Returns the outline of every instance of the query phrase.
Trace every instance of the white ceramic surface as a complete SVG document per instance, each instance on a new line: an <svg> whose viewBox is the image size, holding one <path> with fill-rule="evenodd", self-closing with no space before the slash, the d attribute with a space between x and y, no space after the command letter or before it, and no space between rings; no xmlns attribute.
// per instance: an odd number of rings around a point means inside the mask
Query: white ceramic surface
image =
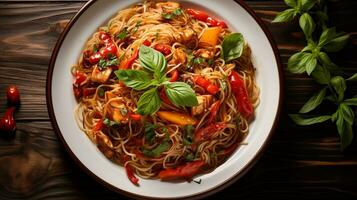
<svg viewBox="0 0 357 200"><path fill-rule="evenodd" d="M108 160L76 125L73 113L76 103L72 90L72 77L70 73L70 68L77 60L86 41L99 26L106 23L117 11L127 7L139 1L129 0L106 0L94 2L75 22L61 44L54 64L52 80L51 85L52 96L49 97L52 102L54 115L61 134L70 149L82 164L98 177L110 185L130 193L142 196L168 198L186 197L203 193L220 186L240 173L244 167L253 160L262 147L269 135L278 111L279 97L281 92L278 65L271 44L261 28L251 15L237 3L232 0L217 1L213 0L185 0L179 1L191 7L199 7L226 21L231 29L241 32L251 48L254 65L257 69L257 81L261 91L261 102L256 111L256 119L250 126L250 132L245 141L249 144L239 148L226 162L208 174L200 175L194 179L202 179L201 184L184 182L174 183L141 179L139 188L130 183L122 167L112 163Z"/></svg>

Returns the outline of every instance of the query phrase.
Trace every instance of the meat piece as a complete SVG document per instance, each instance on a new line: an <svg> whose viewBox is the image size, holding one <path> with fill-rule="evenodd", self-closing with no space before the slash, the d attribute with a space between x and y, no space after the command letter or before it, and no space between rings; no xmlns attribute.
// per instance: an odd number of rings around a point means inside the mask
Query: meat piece
<svg viewBox="0 0 357 200"><path fill-rule="evenodd" d="M159 2L161 3L156 3L156 8L162 9L163 11L168 12L173 12L175 9L180 8L180 4L176 2Z"/></svg>
<svg viewBox="0 0 357 200"><path fill-rule="evenodd" d="M113 158L115 154L113 149L113 145L111 141L108 136L102 133L100 133L96 135L96 140L98 148L108 159L112 159Z"/></svg>
<svg viewBox="0 0 357 200"><path fill-rule="evenodd" d="M174 51L172 61L171 59L170 63L178 64L180 63L182 64L186 64L187 58L187 56L185 50L181 48L176 48L178 49L174 49L176 50Z"/></svg>
<svg viewBox="0 0 357 200"><path fill-rule="evenodd" d="M204 112L208 110L213 101L213 96L211 95L199 95L201 96L197 96L197 98L199 105L192 107L191 112L192 115L194 116L203 114Z"/></svg>
<svg viewBox="0 0 357 200"><path fill-rule="evenodd" d="M196 51L195 50L194 55L197 57L201 57L206 59L210 59L214 57L214 52L206 49L200 49Z"/></svg>
<svg viewBox="0 0 357 200"><path fill-rule="evenodd" d="M99 70L98 66L95 66L95 67L92 72L91 76L91 80L94 82L105 83L109 78L113 70L111 69L113 68L109 68L109 67L103 70L104 71Z"/></svg>

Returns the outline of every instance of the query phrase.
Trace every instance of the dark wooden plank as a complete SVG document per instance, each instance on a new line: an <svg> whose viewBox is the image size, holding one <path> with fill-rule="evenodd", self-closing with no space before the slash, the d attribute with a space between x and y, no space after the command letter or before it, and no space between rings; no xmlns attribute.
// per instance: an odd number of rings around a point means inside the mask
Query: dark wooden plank
<svg viewBox="0 0 357 200"><path fill-rule="evenodd" d="M62 145L57 139L48 120L45 98L45 77L51 52L58 37L65 24L85 2L66 3L61 1L49 2L21 1L14 3L2 1L0 7L0 92L4 91L8 84L15 84L20 87L22 94L22 107L16 115L18 122L18 131L15 140L8 140L0 139L0 199L103 199L117 199L122 197L101 186L79 169L64 150ZM311 79L305 76L296 76L284 70L286 82L285 88L286 100L279 126L266 153L247 175L227 189L211 198L252 199L273 198L278 199L357 198L357 173L356 169L357 161L357 148L355 143L347 152L342 153L339 149L339 139L334 126L328 124L319 126L307 127L298 127L288 119L287 113L295 112L318 87ZM277 41L284 65L290 56L304 46L303 37L296 24L274 24L270 23L278 11L286 8L282 1L246 1L266 23ZM331 2L330 9L331 17L340 30L344 30L350 33L352 37L348 46L344 51L333 55L334 61L350 74L357 71L354 66L357 62L356 54L357 50L356 42L357 2L345 0ZM355 83L349 86L356 94L357 88ZM0 103L0 113L4 113L5 105ZM5 96L0 94L0 102L5 102Z"/></svg>

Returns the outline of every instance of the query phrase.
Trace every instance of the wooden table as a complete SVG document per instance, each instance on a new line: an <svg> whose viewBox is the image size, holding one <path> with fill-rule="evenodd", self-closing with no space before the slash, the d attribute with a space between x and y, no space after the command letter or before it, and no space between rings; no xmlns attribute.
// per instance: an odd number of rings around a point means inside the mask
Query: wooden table
<svg viewBox="0 0 357 200"><path fill-rule="evenodd" d="M4 113L6 106L5 91L8 84L15 84L21 89L22 105L16 117L18 128L16 138L12 140L0 139L0 199L85 199L94 198L119 199L123 197L105 188L81 171L67 154L52 128L47 111L45 97L46 74L52 49L66 23L81 7L87 1L19 1L1 0L0 5L0 93L0 113ZM318 86L309 77L293 75L284 68L285 82L285 102L280 124L267 150L259 161L242 179L223 191L212 197L212 199L222 198L233 199L258 199L270 197L276 199L357 198L357 141L347 151L342 153L339 149L339 137L334 126L326 124L320 126L298 127L287 117L287 113L295 113ZM270 24L277 12L287 8L282 0L267 1L251 0L247 2L266 23L273 34L278 45L285 68L288 57L304 46L304 39L296 24ZM330 2L330 14L332 21L338 28L351 34L350 42L345 50L332 56L333 60L349 74L356 72L357 56L357 1L345 0L335 0ZM357 92L357 84L349 86L355 95Z"/></svg>

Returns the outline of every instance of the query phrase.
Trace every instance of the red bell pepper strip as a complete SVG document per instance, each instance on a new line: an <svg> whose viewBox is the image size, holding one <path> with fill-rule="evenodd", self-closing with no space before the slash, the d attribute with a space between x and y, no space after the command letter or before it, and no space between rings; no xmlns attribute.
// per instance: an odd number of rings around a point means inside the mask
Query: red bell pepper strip
<svg viewBox="0 0 357 200"><path fill-rule="evenodd" d="M171 54L171 47L167 45L163 44L156 44L154 47L154 49L162 53L166 56L170 54Z"/></svg>
<svg viewBox="0 0 357 200"><path fill-rule="evenodd" d="M136 121L140 121L141 119L141 115L139 114L131 114L129 115L132 120Z"/></svg>
<svg viewBox="0 0 357 200"><path fill-rule="evenodd" d="M170 74L171 74L170 82L176 82L178 80L179 74L178 70L177 69L173 70Z"/></svg>
<svg viewBox="0 0 357 200"><path fill-rule="evenodd" d="M206 79L199 75L196 76L195 75L193 79L195 83L196 84L202 87L209 93L213 95L215 95L220 89L219 87L213 84Z"/></svg>
<svg viewBox="0 0 357 200"><path fill-rule="evenodd" d="M211 138L215 133L224 129L225 127L226 129L226 124L224 123L213 123L215 124L211 124L203 128L198 130L195 134L195 139L194 141L195 143L203 141Z"/></svg>
<svg viewBox="0 0 357 200"><path fill-rule="evenodd" d="M134 52L131 57L125 64L123 67L123 69L129 69L134 62L138 57L139 53L139 49L138 48L134 50Z"/></svg>
<svg viewBox="0 0 357 200"><path fill-rule="evenodd" d="M164 89L162 89L159 94L161 100L165 103L169 105L173 106L173 105L167 96Z"/></svg>
<svg viewBox="0 0 357 200"><path fill-rule="evenodd" d="M162 170L159 174L160 179L164 181L174 180L181 179L191 180L193 176L194 176L200 172L205 163L204 161L196 161L192 162L189 162L172 169L168 169Z"/></svg>
<svg viewBox="0 0 357 200"><path fill-rule="evenodd" d="M220 21L214 18L209 16L209 15L202 11L191 9L187 9L186 12L194 18L200 21L202 21L204 22L208 25L212 27L219 26L223 28L227 28L227 26L225 22L224 21Z"/></svg>
<svg viewBox="0 0 357 200"><path fill-rule="evenodd" d="M253 112L253 107L249 99L247 90L246 89L243 81L239 75L236 71L232 71L228 78L231 86L232 92L235 96L238 108L238 110L242 115L244 117L247 119L248 119L252 116Z"/></svg>
<svg viewBox="0 0 357 200"><path fill-rule="evenodd" d="M96 124L93 130L94 131L98 131L102 130L102 129L104 126L104 119L100 119Z"/></svg>
<svg viewBox="0 0 357 200"><path fill-rule="evenodd" d="M135 176L133 170L131 166L127 164L126 166L125 164L125 168L127 176L132 183L136 185L138 184L139 179L136 177Z"/></svg>
<svg viewBox="0 0 357 200"><path fill-rule="evenodd" d="M210 113L208 118L208 122L207 123L209 124L213 122L217 114L221 104L220 100L216 101L215 104L214 102L210 108Z"/></svg>

